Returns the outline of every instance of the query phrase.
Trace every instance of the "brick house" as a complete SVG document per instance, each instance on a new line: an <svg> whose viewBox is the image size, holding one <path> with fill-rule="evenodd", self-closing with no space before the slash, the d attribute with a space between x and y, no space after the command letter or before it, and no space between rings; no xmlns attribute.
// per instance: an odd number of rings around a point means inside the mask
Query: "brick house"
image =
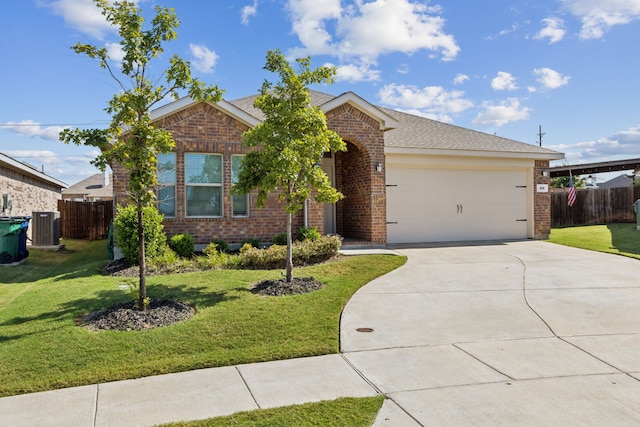
<svg viewBox="0 0 640 427"><path fill-rule="evenodd" d="M61 199L61 190L68 186L64 183L47 175L31 166L0 153L0 206L5 194L11 201L11 209L6 209L4 212L0 211L0 215L15 216L31 216L33 212L57 212L57 201ZM28 233L29 240L31 232L32 227L28 228Z"/></svg>
<svg viewBox="0 0 640 427"><path fill-rule="evenodd" d="M311 90L312 103L325 111L329 128L337 132L347 144L347 152L326 153L320 165L345 198L335 204L320 204L310 201L294 219L294 227L306 225L327 234L337 233L349 240L370 242L375 244L448 241L547 238L550 231L549 161L564 158L562 153L376 106L351 92L336 96ZM275 195L271 195L264 209L255 208L256 194L233 196L229 192L246 150L242 145L242 133L258 124L263 117L261 111L253 108L254 96L214 104L200 103L184 98L154 110L152 117L156 124L172 133L176 143L174 152L159 157L158 208L165 216L164 225L168 236L186 231L200 244L207 244L214 238L222 238L231 243L239 243L245 238L258 238L266 242L285 230L285 213ZM113 165L114 201L118 204L126 203L127 173L117 165Z"/></svg>

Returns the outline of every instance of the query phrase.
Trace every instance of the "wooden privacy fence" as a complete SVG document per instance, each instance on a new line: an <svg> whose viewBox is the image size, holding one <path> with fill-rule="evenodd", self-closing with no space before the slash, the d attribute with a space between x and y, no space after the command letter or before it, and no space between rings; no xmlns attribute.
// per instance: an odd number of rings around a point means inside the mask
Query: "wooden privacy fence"
<svg viewBox="0 0 640 427"><path fill-rule="evenodd" d="M585 225L636 222L632 204L640 198L640 185L619 188L603 189L577 189L576 193L577 199L572 208L567 205L568 195L567 189L554 190L551 194L551 227L575 225Z"/></svg>
<svg viewBox="0 0 640 427"><path fill-rule="evenodd" d="M58 200L58 210L60 213L60 233L61 237L71 239L94 240L107 239L110 223L113 217L113 201L104 201L86 202L68 201Z"/></svg>

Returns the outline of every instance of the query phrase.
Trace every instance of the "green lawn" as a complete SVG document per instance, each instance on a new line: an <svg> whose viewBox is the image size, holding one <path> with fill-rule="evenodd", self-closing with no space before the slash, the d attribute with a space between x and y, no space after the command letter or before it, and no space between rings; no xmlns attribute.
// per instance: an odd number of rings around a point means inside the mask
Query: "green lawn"
<svg viewBox="0 0 640 427"><path fill-rule="evenodd" d="M242 412L227 416L198 421L175 423L163 425L165 427L276 427L286 426L309 427L339 426L344 427L366 427L372 424L384 401L384 396L366 398L345 398L329 401L271 409Z"/></svg>
<svg viewBox="0 0 640 427"><path fill-rule="evenodd" d="M570 227L562 228L555 228L551 230L550 241L558 244L597 251L627 256L640 259L640 230L636 230L636 223L613 223L615 224Z"/></svg>
<svg viewBox="0 0 640 427"><path fill-rule="evenodd" d="M350 257L316 266L294 269L294 275L313 276L327 285L324 289L303 295L284 297L260 297L248 291L249 286L262 279L281 277L282 271L257 271L225 270L147 277L148 293L152 299L169 298L183 300L196 307L197 313L191 319L168 327L136 332L108 331L93 332L77 324L78 319L85 314L129 299L129 292L118 288L123 282L122 278L101 276L98 271L106 262L106 242L65 241L67 252L51 252L34 249L24 263L18 266L0 268L0 396L10 395L202 368L335 353L339 350L339 319L342 308L355 291L373 279L403 264L407 258L385 255Z"/></svg>

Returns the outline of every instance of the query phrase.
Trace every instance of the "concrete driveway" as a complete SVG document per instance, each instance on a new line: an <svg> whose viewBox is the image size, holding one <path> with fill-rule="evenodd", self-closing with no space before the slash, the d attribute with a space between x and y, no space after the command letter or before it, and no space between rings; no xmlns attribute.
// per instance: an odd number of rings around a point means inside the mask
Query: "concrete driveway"
<svg viewBox="0 0 640 427"><path fill-rule="evenodd" d="M341 322L341 349L348 361L387 398L374 426L407 426L476 425L481 426L640 425L640 261L536 241L521 241L496 244L398 249L410 259L405 266L372 282L356 293L345 308Z"/></svg>

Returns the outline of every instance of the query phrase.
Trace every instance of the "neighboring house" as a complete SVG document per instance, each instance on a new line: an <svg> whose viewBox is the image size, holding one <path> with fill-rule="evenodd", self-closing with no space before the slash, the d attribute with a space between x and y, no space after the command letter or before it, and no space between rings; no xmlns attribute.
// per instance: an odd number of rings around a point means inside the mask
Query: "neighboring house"
<svg viewBox="0 0 640 427"><path fill-rule="evenodd" d="M633 184L634 180L633 176L625 175L627 174L622 174L612 179L600 184L598 184L598 188L616 188L627 187Z"/></svg>
<svg viewBox="0 0 640 427"><path fill-rule="evenodd" d="M0 152L0 215L13 216L32 216L32 212L57 212L57 201L61 199L61 190L67 187L66 184L48 175L25 163L20 162ZM9 200L10 207L6 206L2 211L3 200ZM30 239L32 226L28 228L28 234Z"/></svg>
<svg viewBox="0 0 640 427"><path fill-rule="evenodd" d="M63 200L92 202L95 201L104 201L113 199L113 188L110 174L107 172L95 174L73 185L66 189L62 190L62 196Z"/></svg>
<svg viewBox="0 0 640 427"><path fill-rule="evenodd" d="M347 152L325 153L320 165L345 198L335 204L320 204L310 201L295 219L294 226L316 227L324 234L336 233L348 239L379 244L504 239L547 238L550 231L549 161L564 158L564 154L536 146L455 126L373 105L352 92L336 96L311 90L312 103L325 111L329 128L337 132L347 143ZM165 230L168 235L184 232L191 234L198 244L206 244L213 238L222 238L232 244L248 237L256 237L269 243L274 235L285 231L286 217L276 194L271 194L264 209L255 208L256 194L233 196L229 191L238 172L245 149L242 145L242 133L257 125L263 118L261 111L253 108L253 96L229 102L200 103L184 98L154 110L152 117L156 125L172 132L176 145L174 152L159 157L159 209L165 216ZM115 203L126 203L127 173L119 165L112 165Z"/></svg>

